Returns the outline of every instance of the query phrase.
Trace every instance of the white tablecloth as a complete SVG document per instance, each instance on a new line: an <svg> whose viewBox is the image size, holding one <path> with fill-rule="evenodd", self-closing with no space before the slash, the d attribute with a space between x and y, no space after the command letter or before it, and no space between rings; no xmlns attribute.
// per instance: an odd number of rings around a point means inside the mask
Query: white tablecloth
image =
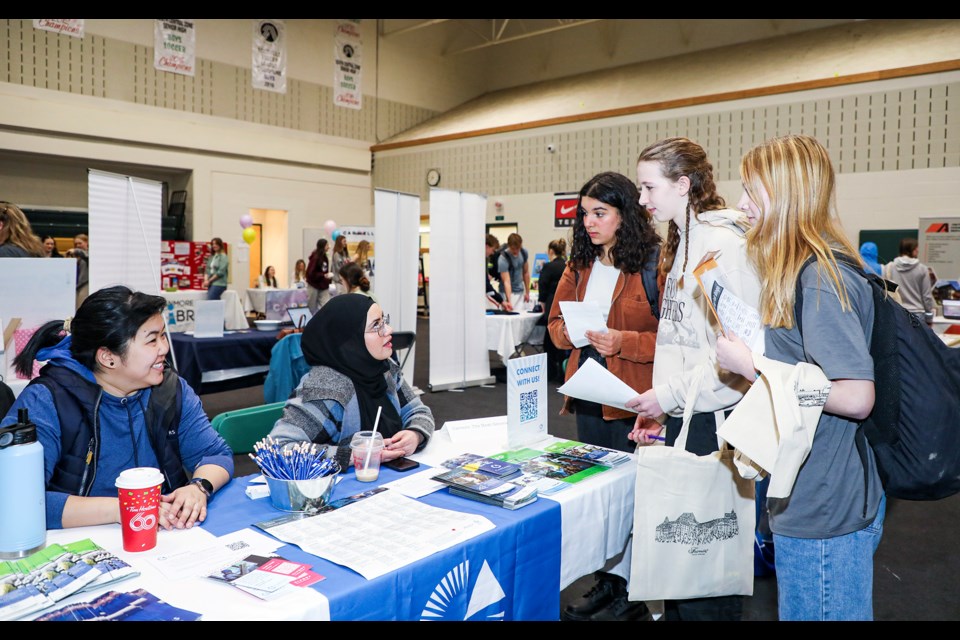
<svg viewBox="0 0 960 640"><path fill-rule="evenodd" d="M486 341L488 350L496 351L505 365L507 361L523 343L534 342L533 337L539 335L541 345L544 327L537 327L536 324L542 313L522 312L517 315L486 315ZM536 328L537 334L533 333Z"/></svg>
<svg viewBox="0 0 960 640"><path fill-rule="evenodd" d="M161 294L168 302L168 327L170 332L182 332L194 330L194 324L193 303L198 300L206 300L207 290L181 290L174 292L165 292ZM228 289L223 293L221 298L224 302L224 321L226 330L236 330L250 328L237 291ZM169 320L171 311L173 315L173 321ZM172 310L169 305L173 305Z"/></svg>
<svg viewBox="0 0 960 640"><path fill-rule="evenodd" d="M561 563L560 590L564 589L578 579L603 568L607 560L621 553L632 530L633 522L636 463L631 455L631 460L587 479L553 495L541 497L559 502L561 509ZM498 453L508 449L505 443L493 438L472 442L468 445L453 443L445 430L441 428L434 433L425 449L410 457L431 466L440 466L444 461L466 452L487 455ZM525 445L532 449L539 449L558 439L549 435L546 440Z"/></svg>

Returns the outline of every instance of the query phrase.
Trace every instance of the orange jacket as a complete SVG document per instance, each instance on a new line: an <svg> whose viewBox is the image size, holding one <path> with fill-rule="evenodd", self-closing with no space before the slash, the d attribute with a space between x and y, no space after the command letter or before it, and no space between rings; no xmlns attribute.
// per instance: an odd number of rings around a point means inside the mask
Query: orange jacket
<svg viewBox="0 0 960 640"><path fill-rule="evenodd" d="M651 311L640 273L628 274L620 272L614 291L606 326L622 332L621 352L614 356L605 358L607 369L640 394L652 387L652 374L658 322ZM563 272L549 312L548 329L553 343L560 349L572 349L565 372L566 381L577 371L580 349L574 347L565 334L565 325L560 309L560 301L582 301L589 281L592 265L580 271L578 278L575 270L568 265ZM603 405L603 417L608 420L635 417L634 413L617 408ZM568 396L561 411L562 415L568 411L571 400Z"/></svg>

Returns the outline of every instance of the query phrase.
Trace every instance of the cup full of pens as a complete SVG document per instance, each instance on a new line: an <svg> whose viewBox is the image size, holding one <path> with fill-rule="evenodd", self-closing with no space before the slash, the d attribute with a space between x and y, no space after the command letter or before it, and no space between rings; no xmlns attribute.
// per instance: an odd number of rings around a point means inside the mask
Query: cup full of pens
<svg viewBox="0 0 960 640"><path fill-rule="evenodd" d="M259 467L269 488L271 504L281 511L315 513L329 503L334 488L341 478L341 467L333 458L327 457L327 448L308 442L280 443L268 437L254 444L254 453L249 454Z"/></svg>

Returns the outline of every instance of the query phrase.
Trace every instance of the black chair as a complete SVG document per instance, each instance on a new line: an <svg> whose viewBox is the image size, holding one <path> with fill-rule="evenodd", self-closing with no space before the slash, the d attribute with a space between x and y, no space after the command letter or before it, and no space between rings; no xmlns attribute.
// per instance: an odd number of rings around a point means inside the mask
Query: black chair
<svg viewBox="0 0 960 640"><path fill-rule="evenodd" d="M394 353L392 357L399 365L402 370L410 354L416 338L415 332L409 331L395 331L392 335L392 341ZM399 355L400 351L405 351L401 362Z"/></svg>

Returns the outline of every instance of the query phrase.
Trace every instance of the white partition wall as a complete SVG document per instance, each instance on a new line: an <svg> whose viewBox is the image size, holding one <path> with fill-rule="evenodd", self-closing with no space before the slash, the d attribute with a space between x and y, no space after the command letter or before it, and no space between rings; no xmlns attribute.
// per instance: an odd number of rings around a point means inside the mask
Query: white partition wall
<svg viewBox="0 0 960 640"><path fill-rule="evenodd" d="M480 385L491 382L485 328L485 288L483 282L485 266L484 248L486 197L481 195L431 188L430 196L430 358L429 384L432 391Z"/></svg>
<svg viewBox="0 0 960 640"><path fill-rule="evenodd" d="M419 244L419 223L420 201L419 196L378 189L374 191L375 219L374 237L381 240L375 244L376 266L376 285L375 296L383 311L391 316L391 324L395 331L410 331L416 333ZM407 382L413 386L414 365L416 344L407 356L403 374Z"/></svg>
<svg viewBox="0 0 960 640"><path fill-rule="evenodd" d="M158 182L93 170L88 170L89 242L89 293L114 284L123 284L133 289L156 295L160 294L160 278L159 274L161 239L162 185Z"/></svg>

